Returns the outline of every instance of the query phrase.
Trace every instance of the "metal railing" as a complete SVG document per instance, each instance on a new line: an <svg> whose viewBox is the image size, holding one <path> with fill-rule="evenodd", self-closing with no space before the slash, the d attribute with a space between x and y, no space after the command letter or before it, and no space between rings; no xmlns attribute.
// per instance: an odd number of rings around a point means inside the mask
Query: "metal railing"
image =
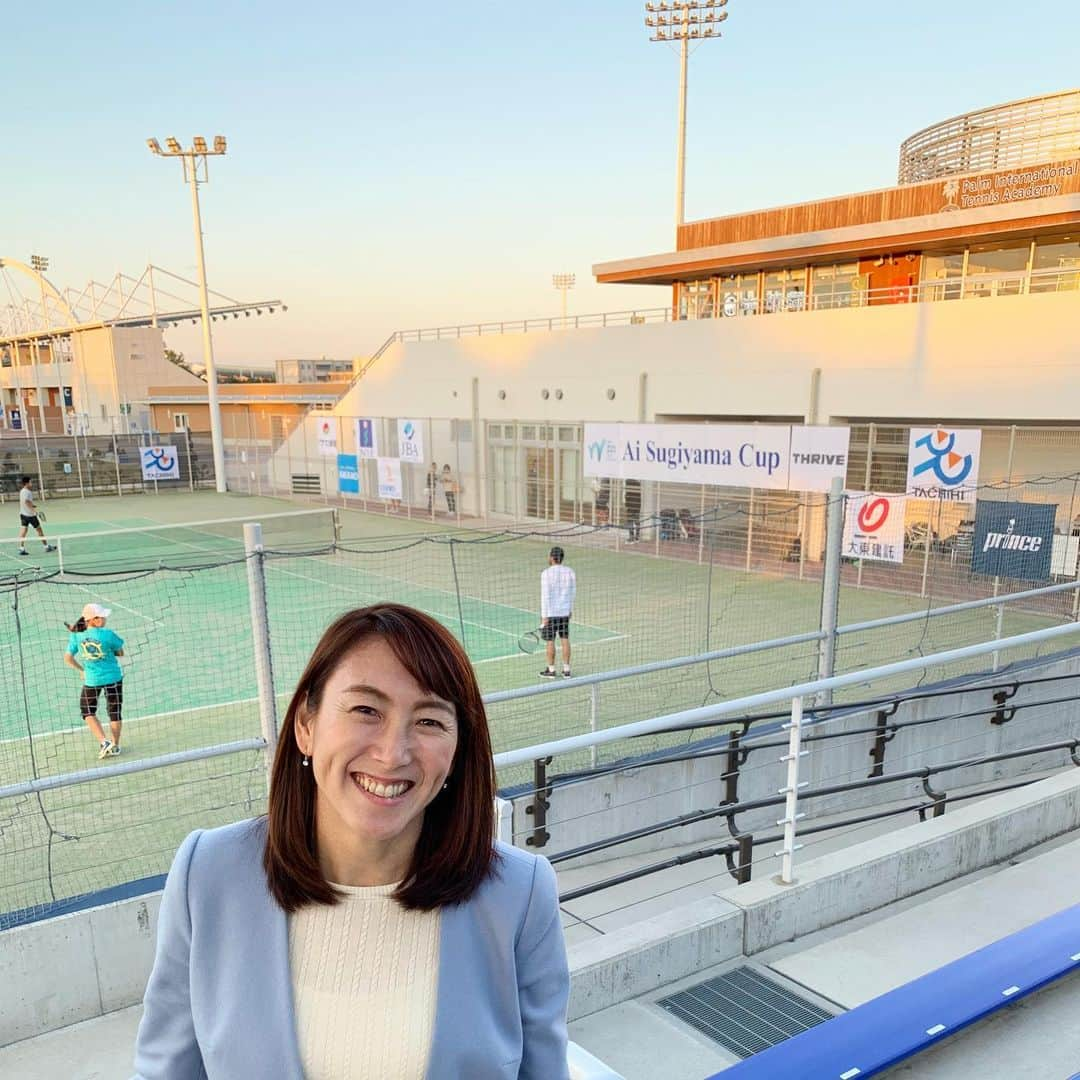
<svg viewBox="0 0 1080 1080"><path fill-rule="evenodd" d="M627 739L710 724L779 702L790 701L790 720L785 726L788 732L788 752L781 760L787 764L787 784L776 793L781 797L740 804L739 811L784 804L784 816L776 823L783 826L780 881L792 883L800 797L818 797L850 790L850 785L834 785L800 796L799 764L805 753L802 748L803 700L855 685L863 685L893 676L1069 637L1080 632L1080 624L1076 622L972 645L767 691L579 736L573 736L495 755L497 769L532 763L536 769L535 795L546 811L549 790L544 769L552 758ZM926 782L933 773L1029 754L1039 754L1055 749L1067 749L1078 766L1077 750L1080 740L1073 739L967 761L951 762L881 778L882 783L918 778ZM689 814L677 824L688 824L733 811L733 807ZM733 850L729 844L712 849L713 855L739 849L737 843ZM941 796L927 787L927 794L939 802ZM546 822L536 821L542 829Z"/></svg>
<svg viewBox="0 0 1080 1080"><path fill-rule="evenodd" d="M676 314L671 307L626 310L571 316L493 321L396 331L388 337L355 374L350 385L354 385L394 343L452 340L464 337L554 331L665 322L857 308L983 297L1080 291L1080 268L996 272L927 280L914 284L871 289L843 288L808 293L799 288L750 297L734 292L725 297L723 281L719 282L717 300L692 314Z"/></svg>
<svg viewBox="0 0 1080 1080"><path fill-rule="evenodd" d="M645 734L693 728L758 705L791 698L796 687L744 698L598 731L599 696L601 684L818 641L830 636L824 629L779 638L490 693L483 695L485 706L590 687L589 733L495 755L496 768L534 762L538 759ZM269 739L256 739L159 756L36 779L0 787L0 799L89 782L127 773L146 771L196 759L270 748ZM806 684L816 692L868 682L881 677L1020 646L1041 640L1038 635L1057 636L1080 629L1080 623L1071 623L1011 638L996 637L989 643L899 662L885 667L860 670ZM994 607L1061 592L1080 591L1080 580L938 608L892 616L836 627L835 635L839 636L949 615L958 611ZM252 588L257 593L262 587L262 551L251 549L247 554L251 570L257 570ZM256 621L252 626L257 642L267 629Z"/></svg>

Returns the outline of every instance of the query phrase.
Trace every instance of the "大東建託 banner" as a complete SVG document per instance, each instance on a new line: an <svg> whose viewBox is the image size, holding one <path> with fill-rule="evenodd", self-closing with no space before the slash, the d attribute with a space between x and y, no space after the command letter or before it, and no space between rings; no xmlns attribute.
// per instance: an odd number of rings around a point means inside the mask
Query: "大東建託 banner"
<svg viewBox="0 0 1080 1080"><path fill-rule="evenodd" d="M846 503L842 555L848 558L899 563L903 563L905 530L905 496L858 491L848 491Z"/></svg>
<svg viewBox="0 0 1080 1080"><path fill-rule="evenodd" d="M585 476L773 489L828 492L833 478L846 476L850 428L837 426L655 424L585 424Z"/></svg>

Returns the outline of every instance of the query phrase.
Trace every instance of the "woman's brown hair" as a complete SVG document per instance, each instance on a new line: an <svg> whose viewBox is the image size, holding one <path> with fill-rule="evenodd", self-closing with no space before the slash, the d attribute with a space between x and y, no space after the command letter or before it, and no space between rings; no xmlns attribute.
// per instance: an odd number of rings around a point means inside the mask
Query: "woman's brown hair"
<svg viewBox="0 0 1080 1080"><path fill-rule="evenodd" d="M268 836L263 860L270 892L281 907L290 913L307 904L334 904L339 896L326 880L319 865L315 827L316 786L312 768L303 768L294 730L302 711L316 712L327 681L346 655L368 638L381 638L421 687L456 706L458 742L447 785L427 807L410 868L393 896L407 909L430 910L467 900L492 871L496 854L493 847L496 782L486 713L473 668L461 644L446 628L425 613L403 605L384 603L353 610L341 616L325 631L305 667L289 705L278 740L272 769L268 805Z"/></svg>

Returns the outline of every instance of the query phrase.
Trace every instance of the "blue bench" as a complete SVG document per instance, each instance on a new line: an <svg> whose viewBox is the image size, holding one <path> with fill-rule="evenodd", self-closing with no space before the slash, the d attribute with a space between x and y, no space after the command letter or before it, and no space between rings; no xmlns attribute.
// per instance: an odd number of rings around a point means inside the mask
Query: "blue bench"
<svg viewBox="0 0 1080 1080"><path fill-rule="evenodd" d="M710 1080L863 1080L923 1050L1080 967L1080 905L1076 905L978 950L715 1074Z"/></svg>

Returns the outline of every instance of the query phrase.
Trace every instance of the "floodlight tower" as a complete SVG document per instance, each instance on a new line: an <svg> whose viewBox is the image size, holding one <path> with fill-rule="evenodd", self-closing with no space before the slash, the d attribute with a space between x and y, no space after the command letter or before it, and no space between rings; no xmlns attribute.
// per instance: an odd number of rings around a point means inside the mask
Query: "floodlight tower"
<svg viewBox="0 0 1080 1080"><path fill-rule="evenodd" d="M40 366L41 362L41 354L40 337L34 337L28 341L33 359L36 386L39 421L43 433L47 433ZM43 331L48 329L44 276L49 264L49 258L34 254L30 258L31 267L38 276L41 296L42 324ZM50 360L56 361L51 352L50 344Z"/></svg>
<svg viewBox="0 0 1080 1080"><path fill-rule="evenodd" d="M554 273L552 277L553 284L556 289L560 291L562 300L562 319L564 327L567 319L567 297L568 291L574 287L576 280L576 275L573 273Z"/></svg>
<svg viewBox="0 0 1080 1080"><path fill-rule="evenodd" d="M163 150L156 138L147 139L147 145L155 155L182 158L185 182L190 185L198 267L203 338L203 356L206 372L216 490L222 494L227 490L225 474L222 427L210 322L203 239L198 190L199 184L208 182L208 156L223 156L226 152L226 138L217 134L210 149L203 136L194 136L191 148L185 150L174 136L166 139L167 149Z"/></svg>
<svg viewBox="0 0 1080 1080"><path fill-rule="evenodd" d="M722 10L729 0L659 0L645 3L646 16L645 25L653 31L649 40L668 43L679 41L681 53L677 148L676 203L676 231L684 222L684 197L688 60L690 42L721 36L718 25L726 20L728 12Z"/></svg>

